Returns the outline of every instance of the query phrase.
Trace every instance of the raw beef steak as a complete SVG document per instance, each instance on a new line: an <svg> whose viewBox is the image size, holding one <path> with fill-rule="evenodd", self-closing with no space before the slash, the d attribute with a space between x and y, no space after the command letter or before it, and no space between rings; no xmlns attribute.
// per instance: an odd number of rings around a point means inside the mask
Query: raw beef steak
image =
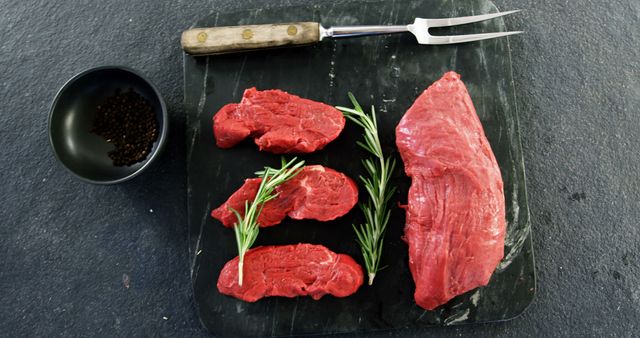
<svg viewBox="0 0 640 338"><path fill-rule="evenodd" d="M505 222L505 207L502 178L498 166L466 88L456 72L448 72L419 96L401 120L396 129L396 142L403 160L406 174L412 179L406 211L405 239L409 247L409 265L416 287L414 296L417 304L425 309L431 310L445 303L452 298L475 288L486 285L504 253Z"/></svg>
<svg viewBox="0 0 640 338"><path fill-rule="evenodd" d="M238 286L238 256L226 263L221 272L216 286L220 292L248 302L254 302L264 297L275 296L289 297L304 296L310 296L316 300L327 294L339 297L346 297L356 292L363 282L363 275L362 268L348 255L334 253L322 245L302 244L293 245L257 247L248 251L245 256L243 274L243 286Z"/></svg>
<svg viewBox="0 0 640 338"><path fill-rule="evenodd" d="M313 219L321 221L328 221L344 215L358 202L358 189L353 180L343 174L332 169L317 165L306 166L293 178L277 187L278 197L265 204L258 218L258 222L262 228L278 224L287 216L296 219ZM230 196L226 202L211 212L211 216L219 220L227 227L232 227L238 219L229 208L233 208L242 215L244 214L245 201L253 201L262 179L258 178L247 179L242 187Z"/></svg>
<svg viewBox="0 0 640 338"><path fill-rule="evenodd" d="M323 148L327 144L336 138L344 128L345 120L341 112L331 106L318 102L298 97L280 90L271 90L257 91L255 87L245 90L240 104L233 103L225 105L214 115L213 122L214 135L218 146L222 148L230 148L248 137L252 137L261 150L276 153L310 153Z"/></svg>

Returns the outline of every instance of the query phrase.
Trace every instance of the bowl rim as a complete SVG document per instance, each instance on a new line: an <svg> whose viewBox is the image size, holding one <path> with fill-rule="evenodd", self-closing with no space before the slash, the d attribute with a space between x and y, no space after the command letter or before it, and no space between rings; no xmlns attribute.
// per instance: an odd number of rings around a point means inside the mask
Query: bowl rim
<svg viewBox="0 0 640 338"><path fill-rule="evenodd" d="M141 174L145 169L149 167L160 154L164 148L166 142L168 131L168 114L165 102L161 94L155 85L145 76L140 72L130 67L118 65L103 65L105 66L92 67L83 70L73 76L63 84L57 92L50 106L48 117L48 137L50 146L56 159L69 173L83 181L94 184L105 185L120 183L131 179ZM158 146L151 153L142 166L133 172L125 176L111 180L94 180L83 176L77 173L67 166L62 160L53 142L52 129L52 121L55 110L63 93L72 85L80 79L91 73L104 70L121 70L132 74L142 79L146 84L150 86L160 103L162 114L162 125L158 141Z"/></svg>

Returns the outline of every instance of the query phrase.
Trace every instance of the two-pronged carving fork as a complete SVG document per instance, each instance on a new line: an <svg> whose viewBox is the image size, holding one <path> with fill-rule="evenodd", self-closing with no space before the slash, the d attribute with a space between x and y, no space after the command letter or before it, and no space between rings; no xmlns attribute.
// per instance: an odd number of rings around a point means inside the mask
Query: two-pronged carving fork
<svg viewBox="0 0 640 338"><path fill-rule="evenodd" d="M518 10L504 12L452 18L440 18L434 19L416 18L412 24L387 26L336 26L325 28L317 22L303 22L203 28L195 28L183 32L181 42L183 48L187 53L195 55L230 53L267 48L306 45L320 42L325 39L410 32L416 37L419 44L433 45L462 43L501 37L521 33L521 31L501 32L474 34L441 36L436 36L429 33L429 28L455 26L487 20L518 12Z"/></svg>

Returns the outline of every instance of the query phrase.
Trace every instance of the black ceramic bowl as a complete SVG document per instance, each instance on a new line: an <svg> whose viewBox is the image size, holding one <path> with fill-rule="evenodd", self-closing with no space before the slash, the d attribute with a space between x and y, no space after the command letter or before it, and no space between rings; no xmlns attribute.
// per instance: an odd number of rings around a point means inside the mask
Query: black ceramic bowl
<svg viewBox="0 0 640 338"><path fill-rule="evenodd" d="M73 174L79 178L94 184L110 184L122 182L138 175L157 158L166 140L168 119L165 104L157 88L135 70L119 66L104 66L83 71L72 78L60 89L53 102L49 117L49 138L54 152L59 161ZM97 106L105 102L106 98L114 95L118 89L124 92L129 90L131 88L151 103L158 125L158 137L146 159L130 166L115 166L107 153L115 147L102 137L90 132L94 122Z"/></svg>

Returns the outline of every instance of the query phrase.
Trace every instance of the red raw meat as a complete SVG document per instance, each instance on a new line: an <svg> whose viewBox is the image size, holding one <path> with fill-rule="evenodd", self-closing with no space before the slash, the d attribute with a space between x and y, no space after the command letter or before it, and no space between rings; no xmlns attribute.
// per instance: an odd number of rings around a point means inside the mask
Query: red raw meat
<svg viewBox="0 0 640 338"><path fill-rule="evenodd" d="M260 150L276 153L310 153L322 148L337 137L343 129L345 124L345 119L340 111L333 107L322 103L298 97L280 90L271 90L257 91L255 87L245 90L240 104L228 104L223 107L214 115L213 122L214 135L218 146L222 148L230 148L248 137L253 137Z"/></svg>
<svg viewBox="0 0 640 338"><path fill-rule="evenodd" d="M278 224L287 216L296 219L313 219L321 221L328 221L344 215L358 202L358 189L353 180L343 174L332 169L317 165L306 166L293 178L277 187L278 197L265 204L258 218L258 222L262 228ZM244 215L245 201L253 201L262 179L258 178L247 179L242 187L230 196L228 200L219 207L211 212L211 216L219 220L227 227L232 227L238 219L228 208L232 208Z"/></svg>
<svg viewBox="0 0 640 338"><path fill-rule="evenodd" d="M216 286L220 292L248 302L254 302L264 297L275 296L289 297L304 296L311 296L315 301L328 293L336 297L345 297L355 293L362 284L364 276L361 267L348 255L334 253L322 245L302 244L293 245L257 247L248 251L245 256L243 274L243 286L238 286L238 256L226 263L221 272Z"/></svg>
<svg viewBox="0 0 640 338"><path fill-rule="evenodd" d="M414 296L416 303L424 309L431 310L445 303L452 298L475 288L486 285L504 253L505 221L505 206L502 177L498 166L466 88L456 72L448 72L420 95L401 120L396 129L396 142L403 160L406 174L412 178L406 211L405 239L409 247L409 265L416 287Z"/></svg>

